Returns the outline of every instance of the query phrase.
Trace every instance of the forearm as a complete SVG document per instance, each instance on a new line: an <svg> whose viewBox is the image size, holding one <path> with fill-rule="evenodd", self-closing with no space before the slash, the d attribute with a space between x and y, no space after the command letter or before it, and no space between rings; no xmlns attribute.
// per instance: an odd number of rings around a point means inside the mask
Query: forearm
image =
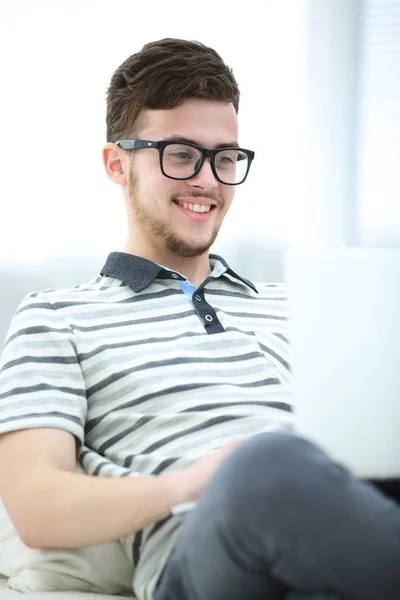
<svg viewBox="0 0 400 600"><path fill-rule="evenodd" d="M196 500L225 457L244 440L240 439L233 440L195 463L181 470L156 476L135 476L120 478L95 477L73 472L75 465L74 442L72 438L60 436L59 432L33 430L27 433L16 432L3 440L3 455L14 455L14 463L3 461L3 467L0 471L0 491L5 506L22 541L28 546L38 548L75 548L103 543L127 536L154 522L164 519L170 514L173 505ZM27 449L29 441L29 447L36 446L36 452L31 459ZM24 468L16 468L15 464L22 464ZM43 457L39 461L37 454ZM59 444L54 445L55 438Z"/></svg>
<svg viewBox="0 0 400 600"><path fill-rule="evenodd" d="M186 500L183 492L179 488L179 478L175 475L172 479L166 476L138 476L123 478L113 478L95 477L63 471L52 471L39 476L40 484L29 490L20 490L18 506L14 499L13 505L17 530L23 542L29 546L39 548L74 548L97 544L127 536L149 524L167 517L173 504Z"/></svg>

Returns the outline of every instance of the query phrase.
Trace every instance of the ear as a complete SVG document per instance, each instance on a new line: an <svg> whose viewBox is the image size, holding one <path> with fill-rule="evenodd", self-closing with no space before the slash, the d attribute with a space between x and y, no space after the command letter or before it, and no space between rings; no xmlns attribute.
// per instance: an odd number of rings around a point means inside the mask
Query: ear
<svg viewBox="0 0 400 600"><path fill-rule="evenodd" d="M127 186L129 170L129 162L125 152L114 143L107 143L104 147L102 151L103 162L107 175L112 182L125 186Z"/></svg>

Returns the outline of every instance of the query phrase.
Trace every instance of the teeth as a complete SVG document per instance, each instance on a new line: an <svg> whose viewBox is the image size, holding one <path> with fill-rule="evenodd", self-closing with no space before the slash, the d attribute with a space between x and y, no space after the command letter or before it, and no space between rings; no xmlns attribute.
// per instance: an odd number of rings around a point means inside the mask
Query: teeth
<svg viewBox="0 0 400 600"><path fill-rule="evenodd" d="M210 211L211 207L211 205L199 204L195 204L184 202L180 204L186 209L196 212L201 213L205 213Z"/></svg>

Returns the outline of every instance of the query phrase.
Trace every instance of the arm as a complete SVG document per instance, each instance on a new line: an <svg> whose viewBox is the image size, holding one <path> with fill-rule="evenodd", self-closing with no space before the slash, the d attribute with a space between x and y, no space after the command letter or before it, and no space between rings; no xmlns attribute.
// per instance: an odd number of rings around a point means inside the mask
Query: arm
<svg viewBox="0 0 400 600"><path fill-rule="evenodd" d="M151 522L167 517L173 504L180 501L180 495L168 483L168 478L150 476L119 478L92 477L75 473L76 451L74 438L70 433L55 429L30 429L5 434L0 439L0 495L20 538L27 546L41 548L58 547L69 548L96 544L126 536Z"/></svg>
<svg viewBox="0 0 400 600"><path fill-rule="evenodd" d="M138 476L123 478L93 477L75 473L76 450L75 439L70 433L56 429L29 429L5 434L0 437L0 495L21 540L28 546L36 548L71 548L97 544L123 537L169 515L173 505L195 500L208 480L225 456L238 442L231 443L192 466L179 472L156 476Z"/></svg>

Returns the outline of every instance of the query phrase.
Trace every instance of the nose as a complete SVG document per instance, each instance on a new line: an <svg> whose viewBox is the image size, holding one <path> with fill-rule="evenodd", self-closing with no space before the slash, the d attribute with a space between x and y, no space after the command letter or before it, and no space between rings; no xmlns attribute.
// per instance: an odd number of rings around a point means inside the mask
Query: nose
<svg viewBox="0 0 400 600"><path fill-rule="evenodd" d="M211 157L206 157L202 166L197 174L187 182L196 187L200 187L204 189L209 189L217 187L219 182L218 182L213 173L211 166Z"/></svg>

